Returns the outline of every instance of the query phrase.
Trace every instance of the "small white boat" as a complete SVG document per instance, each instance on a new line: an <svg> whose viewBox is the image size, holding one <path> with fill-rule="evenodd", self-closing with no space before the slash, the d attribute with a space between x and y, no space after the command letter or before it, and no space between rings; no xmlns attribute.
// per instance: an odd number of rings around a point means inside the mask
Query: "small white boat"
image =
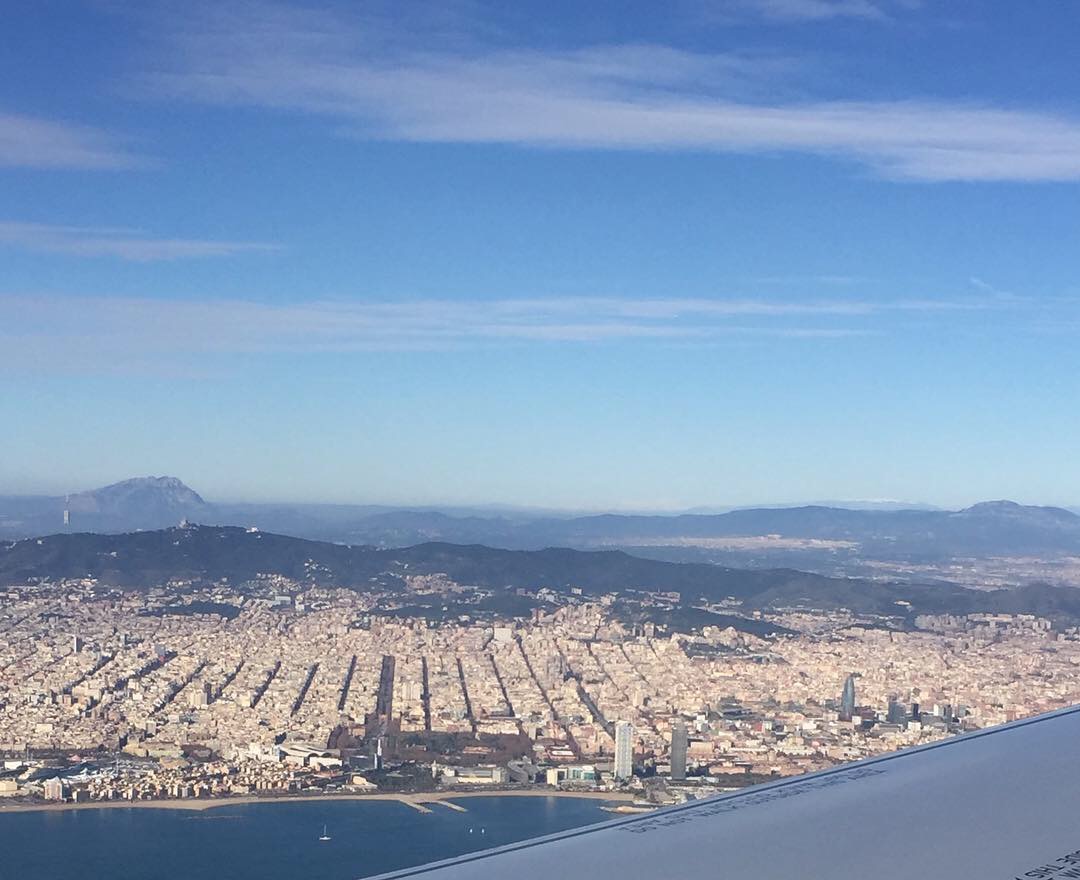
<svg viewBox="0 0 1080 880"><path fill-rule="evenodd" d="M322 835L318 838L320 842L321 841L330 841L331 839L327 832L327 827L325 824L324 826Z"/></svg>

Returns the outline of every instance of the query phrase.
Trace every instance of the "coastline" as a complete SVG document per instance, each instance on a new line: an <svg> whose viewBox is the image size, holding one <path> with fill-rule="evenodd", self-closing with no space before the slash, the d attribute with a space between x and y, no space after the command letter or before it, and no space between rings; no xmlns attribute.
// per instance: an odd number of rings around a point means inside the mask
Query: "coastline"
<svg viewBox="0 0 1080 880"><path fill-rule="evenodd" d="M419 793L332 794L261 796L248 795L208 799L170 799L127 801L97 801L86 803L0 803L0 815L29 812L44 812L104 809L160 809L199 812L219 807L235 805L341 801L369 801L398 802L425 812L422 808L427 804L466 798L489 797L556 797L628 802L635 796L627 792L607 792L530 789L494 790L442 791Z"/></svg>

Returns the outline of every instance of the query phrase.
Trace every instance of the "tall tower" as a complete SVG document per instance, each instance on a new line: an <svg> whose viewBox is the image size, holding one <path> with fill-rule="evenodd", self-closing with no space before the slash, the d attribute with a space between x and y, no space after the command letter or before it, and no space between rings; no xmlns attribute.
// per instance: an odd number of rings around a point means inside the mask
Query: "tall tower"
<svg viewBox="0 0 1080 880"><path fill-rule="evenodd" d="M843 720L850 720L854 715L856 702L855 687L855 678L853 674L849 674L844 684L841 699L840 715Z"/></svg>
<svg viewBox="0 0 1080 880"><path fill-rule="evenodd" d="M685 722L677 720L672 727L671 749L670 753L671 779L675 781L685 780L686 774L688 743L688 734Z"/></svg>
<svg viewBox="0 0 1080 880"><path fill-rule="evenodd" d="M65 528L70 527L70 495L65 496L65 501L63 513L63 524Z"/></svg>
<svg viewBox="0 0 1080 880"><path fill-rule="evenodd" d="M633 725L627 721L618 721L615 726L615 751L614 774L617 780L629 780L633 774Z"/></svg>

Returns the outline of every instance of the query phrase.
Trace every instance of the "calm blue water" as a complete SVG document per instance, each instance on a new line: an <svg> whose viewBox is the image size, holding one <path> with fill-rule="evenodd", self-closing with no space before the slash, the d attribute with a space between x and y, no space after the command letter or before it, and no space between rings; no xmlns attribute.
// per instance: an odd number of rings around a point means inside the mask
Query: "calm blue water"
<svg viewBox="0 0 1080 880"><path fill-rule="evenodd" d="M146 880L150 877L223 880L349 880L614 818L600 809L601 801L570 798L496 796L460 799L467 812L461 814L436 803L431 814L421 814L402 803L365 801L278 803L223 806L200 812L129 808L0 814L0 875L4 878L48 878L52 880ZM324 822L333 840L318 842Z"/></svg>

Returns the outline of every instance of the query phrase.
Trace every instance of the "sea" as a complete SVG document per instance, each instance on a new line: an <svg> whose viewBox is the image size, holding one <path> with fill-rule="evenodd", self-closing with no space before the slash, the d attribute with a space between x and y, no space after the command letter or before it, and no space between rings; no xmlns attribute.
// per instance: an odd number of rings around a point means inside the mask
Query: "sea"
<svg viewBox="0 0 1080 880"><path fill-rule="evenodd" d="M52 880L147 880L151 878L182 878L192 880L351 880L616 818L601 808L603 801L563 797L484 796L458 799L463 813L439 803L430 804L427 815L396 801L309 801L224 805L201 811L141 807L64 810L0 814L0 878L48 878ZM319 841L325 826L329 841Z"/></svg>

